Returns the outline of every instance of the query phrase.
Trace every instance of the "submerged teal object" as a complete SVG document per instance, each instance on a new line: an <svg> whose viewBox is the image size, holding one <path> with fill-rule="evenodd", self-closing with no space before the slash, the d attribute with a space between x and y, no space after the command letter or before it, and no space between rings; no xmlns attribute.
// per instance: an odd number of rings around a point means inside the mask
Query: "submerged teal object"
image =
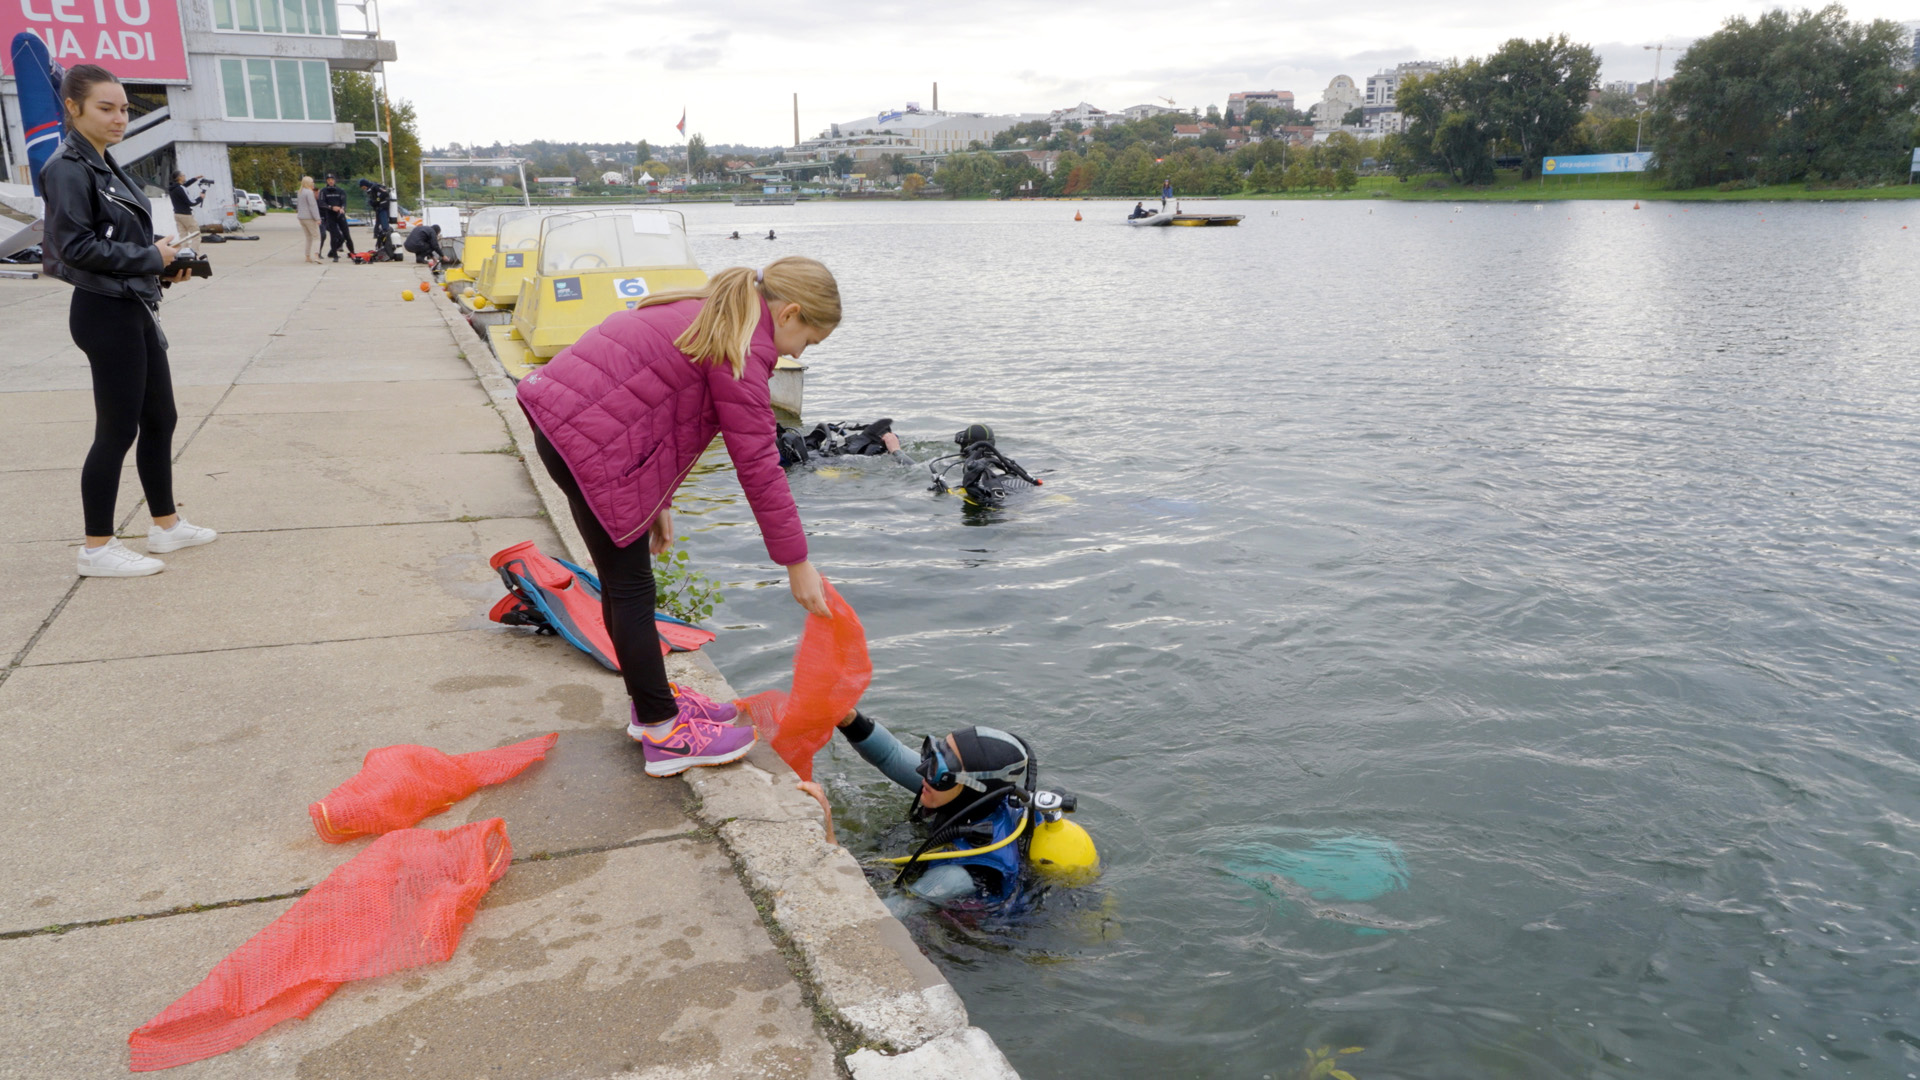
<svg viewBox="0 0 1920 1080"><path fill-rule="evenodd" d="M1261 844L1242 849L1224 863L1226 871L1266 892L1275 892L1273 878L1281 878L1317 901L1367 901L1407 888L1410 881L1403 854L1396 844L1383 839L1356 835L1314 839L1300 848Z"/></svg>

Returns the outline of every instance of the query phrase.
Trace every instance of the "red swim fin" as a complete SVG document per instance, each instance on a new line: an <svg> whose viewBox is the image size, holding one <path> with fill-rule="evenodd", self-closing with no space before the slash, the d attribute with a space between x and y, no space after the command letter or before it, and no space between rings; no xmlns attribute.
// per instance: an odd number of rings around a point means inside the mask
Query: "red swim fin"
<svg viewBox="0 0 1920 1080"><path fill-rule="evenodd" d="M672 651L695 651L716 638L716 634L671 617L656 614L655 627L661 639L663 656Z"/></svg>
<svg viewBox="0 0 1920 1080"><path fill-rule="evenodd" d="M554 631L610 670L620 670L605 626L599 593L564 565L540 552L535 541L526 541L495 553L489 564L500 573L510 592L536 610Z"/></svg>

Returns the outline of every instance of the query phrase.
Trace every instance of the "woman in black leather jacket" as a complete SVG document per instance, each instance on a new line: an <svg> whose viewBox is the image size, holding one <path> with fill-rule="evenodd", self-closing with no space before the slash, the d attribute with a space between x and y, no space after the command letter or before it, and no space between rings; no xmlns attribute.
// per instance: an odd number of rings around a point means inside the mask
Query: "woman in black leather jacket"
<svg viewBox="0 0 1920 1080"><path fill-rule="evenodd" d="M69 131L65 142L40 173L45 203L44 271L75 286L68 323L75 344L86 353L92 373L97 428L80 477L87 539L77 558L81 576L135 577L158 573L165 564L150 555L211 542L218 534L180 519L172 495L171 441L177 417L164 338L158 322L161 276L177 257L174 247L155 236L150 203L142 190L106 155L107 147L123 139L128 117L126 96L117 78L97 65L78 65L65 74L62 90ZM147 557L127 549L115 536L114 504L126 453L137 443L136 466L154 523L148 532ZM180 271L168 280L184 281L188 272Z"/></svg>

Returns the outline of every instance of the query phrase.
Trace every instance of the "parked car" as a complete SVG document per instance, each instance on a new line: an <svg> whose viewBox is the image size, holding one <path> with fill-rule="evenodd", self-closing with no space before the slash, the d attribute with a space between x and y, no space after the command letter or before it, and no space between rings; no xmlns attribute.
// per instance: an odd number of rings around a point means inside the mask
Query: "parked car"
<svg viewBox="0 0 1920 1080"><path fill-rule="evenodd" d="M266 214L266 205L262 195L235 188L234 193L235 207L254 214Z"/></svg>

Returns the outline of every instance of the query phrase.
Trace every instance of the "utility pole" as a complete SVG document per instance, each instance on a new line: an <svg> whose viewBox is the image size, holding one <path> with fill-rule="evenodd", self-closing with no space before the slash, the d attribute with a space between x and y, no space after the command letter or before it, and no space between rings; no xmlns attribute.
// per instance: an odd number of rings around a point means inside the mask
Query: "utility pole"
<svg viewBox="0 0 1920 1080"><path fill-rule="evenodd" d="M936 80L932 85L932 110L936 113L940 112L939 111L938 84Z"/></svg>
<svg viewBox="0 0 1920 1080"><path fill-rule="evenodd" d="M796 91L793 95L793 122L794 136L793 145L797 148L800 143L800 130L798 106L798 96Z"/></svg>
<svg viewBox="0 0 1920 1080"><path fill-rule="evenodd" d="M1655 76L1650 93L1650 98L1648 108L1643 110L1636 126L1636 154L1642 151L1642 135L1646 111L1650 111L1657 100L1658 87L1664 43L1660 44L1643 46L1643 50L1656 51L1656 63Z"/></svg>

